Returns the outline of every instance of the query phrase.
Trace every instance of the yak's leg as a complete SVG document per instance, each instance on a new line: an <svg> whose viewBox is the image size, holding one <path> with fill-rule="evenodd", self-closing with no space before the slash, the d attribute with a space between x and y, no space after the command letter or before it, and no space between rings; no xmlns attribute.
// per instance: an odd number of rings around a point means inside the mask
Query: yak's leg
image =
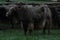
<svg viewBox="0 0 60 40"><path fill-rule="evenodd" d="M34 22L34 31L36 28L36 26Z"/></svg>
<svg viewBox="0 0 60 40"><path fill-rule="evenodd" d="M22 26L23 24L21 19L17 18L17 25L18 27L16 28L22 28Z"/></svg>
<svg viewBox="0 0 60 40"><path fill-rule="evenodd" d="M42 28L43 26L43 34L45 34L46 26L47 24L45 19L43 22Z"/></svg>
<svg viewBox="0 0 60 40"><path fill-rule="evenodd" d="M43 30L43 34L45 34L46 26L44 26Z"/></svg>
<svg viewBox="0 0 60 40"><path fill-rule="evenodd" d="M30 36L34 28L34 24L33 23L29 23L29 28L28 28Z"/></svg>
<svg viewBox="0 0 60 40"><path fill-rule="evenodd" d="M25 36L28 28L27 25L23 24L24 32Z"/></svg>
<svg viewBox="0 0 60 40"><path fill-rule="evenodd" d="M23 22L23 24L24 34L26 35L28 27L28 23L27 22Z"/></svg>
<svg viewBox="0 0 60 40"><path fill-rule="evenodd" d="M17 21L17 25L18 27L16 28L21 28L21 21L19 20Z"/></svg>
<svg viewBox="0 0 60 40"><path fill-rule="evenodd" d="M11 26L12 25L11 27L13 30L14 26L14 25L12 21L11 22Z"/></svg>
<svg viewBox="0 0 60 40"><path fill-rule="evenodd" d="M36 30L37 29L37 25L34 21L34 30Z"/></svg>
<svg viewBox="0 0 60 40"><path fill-rule="evenodd" d="M10 19L11 26L12 24L11 28L13 29L14 28L13 17Z"/></svg>
<svg viewBox="0 0 60 40"><path fill-rule="evenodd" d="M19 21L16 19L16 17L13 19L15 27L13 28L17 29L19 25L17 25Z"/></svg>
<svg viewBox="0 0 60 40"><path fill-rule="evenodd" d="M50 20L48 20L48 36L50 33L50 29L52 25L52 21Z"/></svg>

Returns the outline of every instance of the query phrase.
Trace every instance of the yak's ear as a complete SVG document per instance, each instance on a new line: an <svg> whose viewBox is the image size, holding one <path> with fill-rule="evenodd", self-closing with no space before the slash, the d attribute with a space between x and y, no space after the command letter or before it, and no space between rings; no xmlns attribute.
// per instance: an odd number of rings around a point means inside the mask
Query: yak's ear
<svg viewBox="0 0 60 40"><path fill-rule="evenodd" d="M44 7L42 7L36 12L40 13L44 12Z"/></svg>
<svg viewBox="0 0 60 40"><path fill-rule="evenodd" d="M42 13L43 11L44 13L44 7L43 7L40 9Z"/></svg>

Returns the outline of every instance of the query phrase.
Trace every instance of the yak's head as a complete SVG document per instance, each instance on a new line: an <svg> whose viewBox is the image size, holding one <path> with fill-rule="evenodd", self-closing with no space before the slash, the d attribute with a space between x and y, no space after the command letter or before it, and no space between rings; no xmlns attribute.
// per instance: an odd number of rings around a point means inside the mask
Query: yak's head
<svg viewBox="0 0 60 40"><path fill-rule="evenodd" d="M8 17L9 16L13 16L15 14L16 10L16 8L12 7L7 11L6 16Z"/></svg>

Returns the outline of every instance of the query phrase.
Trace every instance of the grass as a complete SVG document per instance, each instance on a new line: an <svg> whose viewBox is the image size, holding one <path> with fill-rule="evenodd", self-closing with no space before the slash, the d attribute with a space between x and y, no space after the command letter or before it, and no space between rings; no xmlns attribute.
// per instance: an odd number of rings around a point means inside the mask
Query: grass
<svg viewBox="0 0 60 40"><path fill-rule="evenodd" d="M9 30L0 30L0 40L60 40L60 30L51 30L51 31L50 35L45 34L44 36L42 33L42 31L37 31L39 32L35 31L33 32L31 36L30 37L27 33L26 37L23 33L23 30L14 30L16 29L12 30L13 29Z"/></svg>

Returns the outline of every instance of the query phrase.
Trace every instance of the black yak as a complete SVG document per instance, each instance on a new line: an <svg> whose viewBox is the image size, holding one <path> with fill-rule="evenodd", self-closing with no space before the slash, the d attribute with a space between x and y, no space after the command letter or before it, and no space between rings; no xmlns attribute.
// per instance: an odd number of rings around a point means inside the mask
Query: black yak
<svg viewBox="0 0 60 40"><path fill-rule="evenodd" d="M29 30L30 35L31 33L34 28L34 24L38 25L37 26L37 29L41 24L42 29L43 27L43 31L45 34L45 30L48 25L48 35L50 31L50 28L52 24L51 22L52 22L51 16L51 12L47 5L39 5L41 6L37 5L39 6L28 5L24 5L18 6L20 5L12 7L11 8L7 13L6 15L11 15L16 17L18 19L16 20L20 22L18 23L22 22L23 23L23 27L25 35L27 34L25 33Z"/></svg>

